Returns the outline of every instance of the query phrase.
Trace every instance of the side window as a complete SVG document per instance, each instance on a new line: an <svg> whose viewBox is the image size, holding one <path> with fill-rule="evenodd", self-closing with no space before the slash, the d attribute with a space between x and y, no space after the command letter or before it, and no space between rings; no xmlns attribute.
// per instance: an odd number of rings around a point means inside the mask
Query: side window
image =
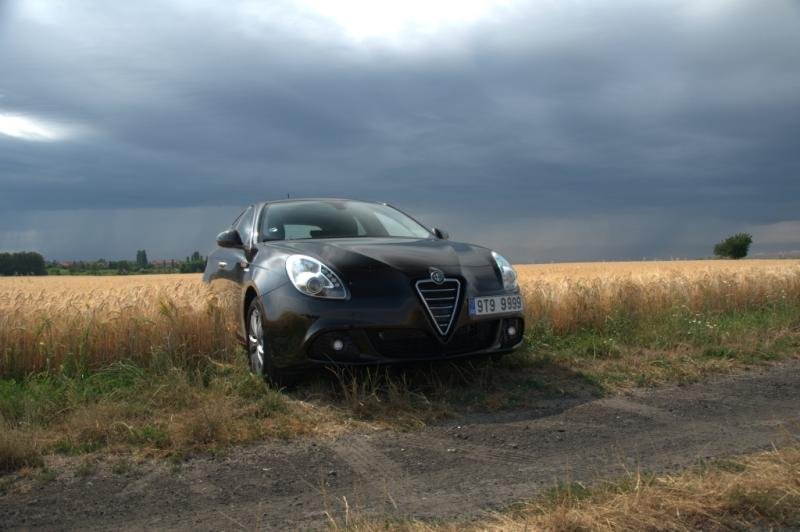
<svg viewBox="0 0 800 532"><path fill-rule="evenodd" d="M249 244L252 235L254 212L253 206L250 206L240 217L236 222L235 227L239 234L242 241L245 245Z"/></svg>

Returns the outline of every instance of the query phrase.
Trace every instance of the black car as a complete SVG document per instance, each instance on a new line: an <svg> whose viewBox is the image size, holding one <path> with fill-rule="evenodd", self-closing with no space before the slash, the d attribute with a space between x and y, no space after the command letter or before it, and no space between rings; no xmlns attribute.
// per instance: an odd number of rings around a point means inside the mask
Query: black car
<svg viewBox="0 0 800 532"><path fill-rule="evenodd" d="M479 246L450 241L446 232L428 228L388 204L340 199L291 199L250 205L217 240L218 247L209 255L204 278L231 307L240 339L248 346L251 371L274 380L288 371L319 364L352 365L435 360L478 355L500 356L518 347L523 338L522 298L518 289L516 273L509 262L496 252Z"/></svg>

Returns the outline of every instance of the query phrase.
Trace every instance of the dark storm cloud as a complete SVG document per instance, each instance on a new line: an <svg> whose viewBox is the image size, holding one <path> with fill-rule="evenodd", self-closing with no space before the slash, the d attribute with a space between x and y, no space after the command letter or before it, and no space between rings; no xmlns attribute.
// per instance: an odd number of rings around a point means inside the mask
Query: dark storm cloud
<svg viewBox="0 0 800 532"><path fill-rule="evenodd" d="M307 195L339 195L388 200L437 224L447 224L454 236L509 249L518 260L704 255L717 236L746 227L761 230L773 249L800 248L800 237L791 237L800 197L800 72L795 55L800 48L800 9L795 2L654 2L610 1L601 3L520 3L472 26L399 44L350 40L331 22L288 3L257 6L243 3L121 3L97 9L89 3L0 4L0 112L19 113L60 124L73 134L54 142L34 142L0 134L0 247L36 246L55 256L110 255L80 238L79 232L116 213L117 219L138 219L134 229L105 231L103 240L123 255L137 238L166 257L176 244L164 224L174 211L181 231L197 226L176 256L207 245L211 228L224 224L234 207L261 198ZM59 226L57 245L43 220Z"/></svg>

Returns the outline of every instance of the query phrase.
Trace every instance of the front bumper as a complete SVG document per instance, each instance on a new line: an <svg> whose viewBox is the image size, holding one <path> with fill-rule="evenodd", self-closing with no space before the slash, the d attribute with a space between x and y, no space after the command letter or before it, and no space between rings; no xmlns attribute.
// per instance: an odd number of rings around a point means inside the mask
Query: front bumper
<svg viewBox="0 0 800 532"><path fill-rule="evenodd" d="M309 341L308 360L312 362L346 364L351 365L429 361L461 358L471 356L508 353L520 345L523 337L523 318L506 318L486 320L461 326L444 342L423 329L407 328L365 328L324 331ZM517 332L512 338L505 333L510 326Z"/></svg>
<svg viewBox="0 0 800 532"><path fill-rule="evenodd" d="M371 292L369 297L355 295L347 301L312 298L300 293L288 282L262 297L267 319L267 334L274 365L278 367L287 367L331 363L349 365L378 364L455 359L470 356L510 353L521 344L524 336L524 320L521 311L478 318L469 315L467 302L469 297L504 294L506 292L473 293L468 283L459 299L453 323L447 335L443 336L436 330L428 312L411 287L404 283L405 295ZM508 336L510 327L516 333Z"/></svg>

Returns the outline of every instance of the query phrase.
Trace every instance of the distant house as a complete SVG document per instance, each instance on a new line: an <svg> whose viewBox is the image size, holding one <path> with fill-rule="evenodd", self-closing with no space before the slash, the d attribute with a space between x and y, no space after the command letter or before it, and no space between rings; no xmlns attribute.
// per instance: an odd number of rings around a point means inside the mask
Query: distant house
<svg viewBox="0 0 800 532"><path fill-rule="evenodd" d="M156 267L164 267L162 268L171 267L176 267L180 261L176 259L156 259L150 261L150 264Z"/></svg>

